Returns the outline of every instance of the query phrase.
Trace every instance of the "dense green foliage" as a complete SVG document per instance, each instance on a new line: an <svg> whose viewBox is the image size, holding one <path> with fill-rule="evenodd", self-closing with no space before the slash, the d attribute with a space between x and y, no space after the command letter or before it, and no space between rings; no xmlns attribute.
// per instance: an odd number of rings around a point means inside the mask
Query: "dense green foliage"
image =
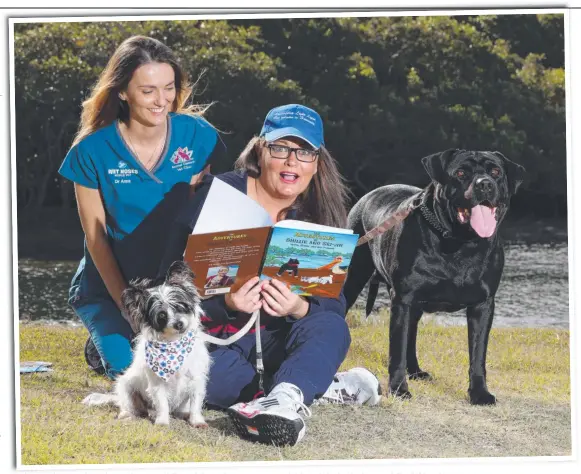
<svg viewBox="0 0 581 474"><path fill-rule="evenodd" d="M401 182L423 186L428 182L419 158L451 147L498 150L527 168L527 177L514 209L519 215L532 210L538 217L566 214L566 170L563 15L491 15L481 16L383 17L367 18L162 21L15 25L15 70L18 207L32 210L47 205L73 206L72 186L56 174L78 125L81 103L117 45L133 33L153 36L167 43L177 54L193 81L199 78L194 101L201 103L215 102L206 115L222 133L230 155L212 171L227 171L248 140L259 131L265 114L273 106L297 101L316 108L324 118L327 146L338 161L356 196L383 184Z"/></svg>

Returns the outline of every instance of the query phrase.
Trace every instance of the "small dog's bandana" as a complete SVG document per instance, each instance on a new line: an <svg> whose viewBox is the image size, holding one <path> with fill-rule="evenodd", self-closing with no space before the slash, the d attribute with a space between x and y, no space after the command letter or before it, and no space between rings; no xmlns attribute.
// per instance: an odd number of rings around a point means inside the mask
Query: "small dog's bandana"
<svg viewBox="0 0 581 474"><path fill-rule="evenodd" d="M165 380L166 380L177 372L182 365L185 359L192 352L194 338L194 334L191 330L180 339L176 341L166 343L147 341L145 348L145 352L147 364L156 375Z"/></svg>

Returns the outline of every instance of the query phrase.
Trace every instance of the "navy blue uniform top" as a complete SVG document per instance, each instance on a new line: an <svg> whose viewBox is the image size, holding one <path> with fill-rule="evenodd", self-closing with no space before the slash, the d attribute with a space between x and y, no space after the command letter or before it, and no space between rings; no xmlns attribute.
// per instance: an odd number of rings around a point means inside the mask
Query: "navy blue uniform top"
<svg viewBox="0 0 581 474"><path fill-rule="evenodd" d="M204 118L170 112L168 116L168 131L165 146L158 161L151 170L146 169L123 139L117 121L96 131L70 149L59 170L60 174L71 181L92 189L99 189L106 217L106 229L109 242L122 274L127 281L137 277L155 277L166 246L167 231L181 208L188 200L191 178L209 164L215 154L224 151L215 129ZM84 254L73 282L76 293L72 300L96 297L109 297L108 292L84 243Z"/></svg>
<svg viewBox="0 0 581 474"><path fill-rule="evenodd" d="M247 194L247 175L245 171L237 170L213 176L208 173L204 178L189 201L180 212L173 226L168 239L168 247L159 269L158 277L164 277L173 261L182 260L188 237L194 228L210 188L213 179L220 179L243 193ZM204 322L208 332L220 337L226 338L235 333L247 322L251 315L230 310L225 304L224 295L217 295L203 301L203 307L207 316ZM330 311L345 317L346 311L346 301L342 291L339 298L307 297L309 304L309 311L305 317L320 311ZM261 311L261 327L269 327L287 322L295 322L294 318L274 317L263 311ZM290 219L301 218L293 213L286 216Z"/></svg>

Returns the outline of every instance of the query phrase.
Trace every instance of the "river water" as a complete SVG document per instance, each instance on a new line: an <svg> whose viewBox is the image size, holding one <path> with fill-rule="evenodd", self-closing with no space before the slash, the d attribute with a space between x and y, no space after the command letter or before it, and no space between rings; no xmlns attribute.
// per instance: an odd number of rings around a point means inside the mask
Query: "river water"
<svg viewBox="0 0 581 474"><path fill-rule="evenodd" d="M497 295L493 327L538 327L569 328L568 258L567 245L563 243L554 245L506 245L506 262L502 281ZM78 262L64 261L45 261L22 259L18 263L19 305L20 319L31 321L45 320L78 322L77 318L67 304L68 287ZM461 311L456 313L436 313L430 317L440 324L451 325L465 325L465 313ZM384 286L381 286L374 310L390 305ZM366 292L363 292L356 304L357 307L365 307Z"/></svg>

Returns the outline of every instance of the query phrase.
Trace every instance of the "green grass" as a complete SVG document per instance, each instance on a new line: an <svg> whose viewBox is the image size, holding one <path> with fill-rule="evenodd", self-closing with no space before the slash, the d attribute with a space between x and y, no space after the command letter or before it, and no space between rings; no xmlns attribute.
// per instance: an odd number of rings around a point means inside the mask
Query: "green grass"
<svg viewBox="0 0 581 474"><path fill-rule="evenodd" d="M550 403L570 403L569 332L564 330L525 328L492 329L489 341L487 363L487 381L490 390L500 397L520 396ZM446 397L450 399L466 398L469 365L467 328L440 326L428 322L421 325L417 338L418 356L421 368L431 373L435 380L430 383L417 383L414 392L431 397ZM386 311L374 317L371 325L365 323L360 314L350 313L347 319L351 328L352 343L348 357L343 366L349 368L362 364L379 376L383 386L387 384L389 316Z"/></svg>
<svg viewBox="0 0 581 474"><path fill-rule="evenodd" d="M488 387L499 399L494 407L474 407L467 402L468 368L467 334L465 327L442 327L428 322L421 325L418 338L420 366L435 377L431 382L408 382L414 398L408 402L385 396L379 407L317 406L308 420L306 438L296 447L278 448L251 443L238 438L225 414L217 411L205 411L210 427L204 430L190 428L184 421L172 420L169 427L157 427L147 420L118 422L114 407L86 407L79 402L90 392L110 390L111 382L87 370L82 354L87 332L81 328L20 324L20 360L46 360L54 363L54 372L22 375L20 379L21 397L21 452L23 465L54 464L148 463L163 462L396 458L571 455L570 420L569 332L564 330L534 329L492 329L488 352ZM365 322L357 312L348 315L353 343L342 369L363 365L378 375L385 392L387 382L388 314L383 313Z"/></svg>

